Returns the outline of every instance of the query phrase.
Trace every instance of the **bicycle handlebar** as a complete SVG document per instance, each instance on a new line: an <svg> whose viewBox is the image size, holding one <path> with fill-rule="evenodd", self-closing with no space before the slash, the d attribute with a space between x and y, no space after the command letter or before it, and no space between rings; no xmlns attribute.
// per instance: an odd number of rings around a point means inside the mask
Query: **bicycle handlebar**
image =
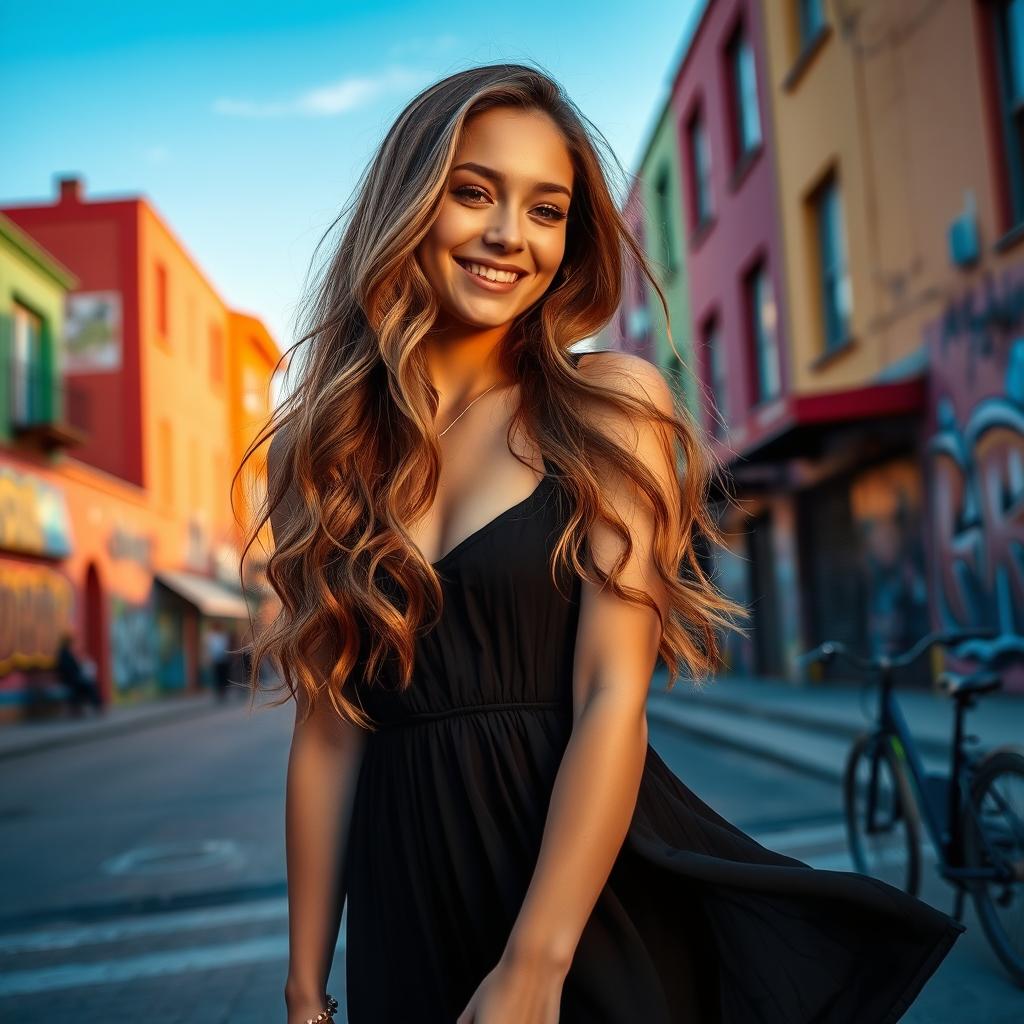
<svg viewBox="0 0 1024 1024"><path fill-rule="evenodd" d="M868 672L891 668L902 668L910 664L932 646L954 647L969 640L994 638L997 634L995 630L987 627L935 632L926 635L908 650L899 655L864 658L855 654L842 641L827 641L798 657L796 662L800 668L815 662L828 663L838 656L844 658L860 670Z"/></svg>

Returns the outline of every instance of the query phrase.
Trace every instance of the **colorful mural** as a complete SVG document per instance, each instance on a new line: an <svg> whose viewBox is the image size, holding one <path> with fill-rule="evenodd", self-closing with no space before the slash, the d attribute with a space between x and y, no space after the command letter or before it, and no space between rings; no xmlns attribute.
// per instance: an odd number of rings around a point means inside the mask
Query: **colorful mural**
<svg viewBox="0 0 1024 1024"><path fill-rule="evenodd" d="M157 662L154 640L156 626L152 607L148 604L133 604L115 596L111 598L110 613L111 660L113 684L116 690L122 693L152 682L156 674Z"/></svg>
<svg viewBox="0 0 1024 1024"><path fill-rule="evenodd" d="M60 632L72 627L75 594L65 575L49 567L0 559L0 680L10 688L17 687L19 680L7 679L8 674L20 669L49 667L53 664Z"/></svg>
<svg viewBox="0 0 1024 1024"><path fill-rule="evenodd" d="M931 535L934 611L943 628L993 627L999 631L995 640L974 642L964 651L987 660L1000 656L1020 660L1024 653L1024 332L1024 274L1019 270L1006 272L998 282L991 273L966 295L952 304L928 333L933 375L934 432L928 446L931 498Z"/></svg>
<svg viewBox="0 0 1024 1024"><path fill-rule="evenodd" d="M865 631L871 655L905 651L930 630L925 552L922 534L921 494L921 474L915 462L908 458L894 460L859 474L852 483L850 493L851 512L858 539L858 552L862 568L867 606L865 610Z"/></svg>

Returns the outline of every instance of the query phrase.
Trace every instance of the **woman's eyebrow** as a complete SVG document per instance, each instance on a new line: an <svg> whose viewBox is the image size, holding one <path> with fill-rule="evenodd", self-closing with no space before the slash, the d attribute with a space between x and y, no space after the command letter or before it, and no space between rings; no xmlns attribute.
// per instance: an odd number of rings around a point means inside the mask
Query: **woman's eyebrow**
<svg viewBox="0 0 1024 1024"><path fill-rule="evenodd" d="M473 171L499 184L505 183L507 177L504 173L475 162L465 162L455 166L452 170L465 169ZM566 186L552 182L538 182L535 186L536 191L563 193L571 199L571 192Z"/></svg>

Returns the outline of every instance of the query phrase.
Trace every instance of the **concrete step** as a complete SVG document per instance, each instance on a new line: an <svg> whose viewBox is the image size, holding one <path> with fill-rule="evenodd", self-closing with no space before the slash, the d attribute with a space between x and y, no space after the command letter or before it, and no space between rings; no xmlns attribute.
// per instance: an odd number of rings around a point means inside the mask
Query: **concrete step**
<svg viewBox="0 0 1024 1024"><path fill-rule="evenodd" d="M866 729L866 725L854 730L822 729L815 719L756 715L712 703L706 694L678 696L653 690L648 698L648 715L695 737L768 760L829 782L840 782L853 737ZM920 752L927 770L948 770L948 762L941 756L924 748Z"/></svg>

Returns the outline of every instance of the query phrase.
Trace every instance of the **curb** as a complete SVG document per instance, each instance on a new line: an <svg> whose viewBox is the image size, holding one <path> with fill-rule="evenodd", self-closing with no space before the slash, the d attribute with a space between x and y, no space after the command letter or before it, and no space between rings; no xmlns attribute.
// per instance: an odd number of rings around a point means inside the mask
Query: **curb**
<svg viewBox="0 0 1024 1024"><path fill-rule="evenodd" d="M99 739L153 727L166 723L174 722L222 709L212 698L196 697L174 702L174 707L161 708L159 713L144 716L116 718L85 726L78 730L71 727L66 731L46 736L26 736L23 742L15 742L8 746L0 745L0 761L16 758L59 747L86 743ZM13 725L7 728L33 728L29 726Z"/></svg>
<svg viewBox="0 0 1024 1024"><path fill-rule="evenodd" d="M872 723L867 721L853 722L827 716L818 716L808 712L760 706L736 697L723 696L706 691L699 698L709 706L736 714L765 720L851 741L863 732L871 727ZM931 736L916 736L915 741L920 751L948 759L950 752L950 739Z"/></svg>
<svg viewBox="0 0 1024 1024"><path fill-rule="evenodd" d="M654 719L670 725L679 731L703 740L713 740L718 745L760 758L830 783L841 783L843 767L826 765L817 760L803 756L798 751L782 750L773 744L757 741L756 737L742 739L711 726L697 722L682 706L674 707L654 693L648 701L648 714ZM677 698L667 697L671 702Z"/></svg>

